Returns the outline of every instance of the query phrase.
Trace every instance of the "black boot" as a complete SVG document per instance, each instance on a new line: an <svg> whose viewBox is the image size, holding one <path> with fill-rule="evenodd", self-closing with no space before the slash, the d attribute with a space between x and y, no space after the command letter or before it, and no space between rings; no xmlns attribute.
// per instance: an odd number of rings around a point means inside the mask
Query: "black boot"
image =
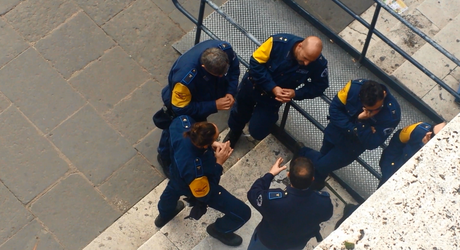
<svg viewBox="0 0 460 250"><path fill-rule="evenodd" d="M224 233L220 232L215 229L215 223L213 223L209 225L206 230L207 230L208 234L222 242L224 244L230 246L238 246L242 244L242 238L238 235L232 232L233 233Z"/></svg>
<svg viewBox="0 0 460 250"><path fill-rule="evenodd" d="M170 174L169 167L171 163L169 159L164 159L159 155L161 154L157 154L157 160L161 167L163 171L163 172L168 179L170 179Z"/></svg>
<svg viewBox="0 0 460 250"><path fill-rule="evenodd" d="M242 131L235 131L230 129L230 130L224 139L223 142L230 141L230 146L232 149L234 148L242 133Z"/></svg>
<svg viewBox="0 0 460 250"><path fill-rule="evenodd" d="M165 218L164 218L159 215L157 217L154 222L156 226L160 228L164 226L165 225L177 215L185 206L183 202L179 200L177 203L174 213L172 216L173 217Z"/></svg>

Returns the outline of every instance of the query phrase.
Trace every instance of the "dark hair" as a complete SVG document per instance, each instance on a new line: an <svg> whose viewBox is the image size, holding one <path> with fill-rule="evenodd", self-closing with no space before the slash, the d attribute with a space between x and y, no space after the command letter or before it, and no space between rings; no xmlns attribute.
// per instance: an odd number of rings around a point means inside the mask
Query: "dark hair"
<svg viewBox="0 0 460 250"><path fill-rule="evenodd" d="M217 131L215 126L211 123L207 122L197 122L192 125L190 130L183 133L184 137L189 137L193 143L194 144L199 147L202 147L210 145L214 142L215 136L218 131Z"/></svg>
<svg viewBox="0 0 460 250"><path fill-rule="evenodd" d="M294 188L301 189L307 189L312 184L314 175L314 168L313 164L311 160L305 157L299 157L295 159L294 159L290 162L289 173L289 177L291 184Z"/></svg>
<svg viewBox="0 0 460 250"><path fill-rule="evenodd" d="M201 64L205 67L208 72L215 75L222 75L226 74L229 66L229 59L226 53L220 49L218 48L207 48L202 54L200 60Z"/></svg>
<svg viewBox="0 0 460 250"><path fill-rule="evenodd" d="M365 81L362 85L359 93L359 97L361 101L364 106L373 106L379 101L384 99L384 89L381 84L371 80L367 80L369 81Z"/></svg>

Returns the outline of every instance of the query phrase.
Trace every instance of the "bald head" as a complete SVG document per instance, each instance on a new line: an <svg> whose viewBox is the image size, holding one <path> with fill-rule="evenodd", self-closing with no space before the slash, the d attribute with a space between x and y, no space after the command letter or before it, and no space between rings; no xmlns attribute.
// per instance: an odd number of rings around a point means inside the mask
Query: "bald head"
<svg viewBox="0 0 460 250"><path fill-rule="evenodd" d="M302 41L303 42L298 43L294 51L295 51L295 57L299 64L307 66L310 63L314 61L320 56L322 49L322 42L318 37L314 36L310 36L306 38Z"/></svg>

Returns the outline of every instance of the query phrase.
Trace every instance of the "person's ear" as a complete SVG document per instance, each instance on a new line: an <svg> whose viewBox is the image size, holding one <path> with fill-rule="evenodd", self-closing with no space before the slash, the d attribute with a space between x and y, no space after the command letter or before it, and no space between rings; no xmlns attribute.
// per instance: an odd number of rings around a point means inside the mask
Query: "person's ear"
<svg viewBox="0 0 460 250"><path fill-rule="evenodd" d="M383 94L384 92L384 99L386 97L387 93L384 89Z"/></svg>

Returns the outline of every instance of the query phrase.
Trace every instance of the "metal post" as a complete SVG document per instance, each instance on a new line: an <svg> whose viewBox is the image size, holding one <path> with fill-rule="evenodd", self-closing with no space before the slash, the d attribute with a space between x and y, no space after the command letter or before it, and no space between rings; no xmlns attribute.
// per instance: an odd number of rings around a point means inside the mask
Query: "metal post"
<svg viewBox="0 0 460 250"><path fill-rule="evenodd" d="M199 12L198 21L196 29L195 45L199 43L200 39L201 32L204 15L205 6L206 0L201 0L200 5Z"/></svg>
<svg viewBox="0 0 460 250"><path fill-rule="evenodd" d="M376 9L370 26L362 52L358 61L360 63L362 62L363 58L365 58L367 51L372 35L374 32L375 27L378 17L381 7L381 6L378 2L376 8Z"/></svg>
<svg viewBox="0 0 460 250"><path fill-rule="evenodd" d="M280 127L283 131L284 130L288 115L291 104L291 102L287 102L285 106L285 110L284 108L282 119L280 123Z"/></svg>

